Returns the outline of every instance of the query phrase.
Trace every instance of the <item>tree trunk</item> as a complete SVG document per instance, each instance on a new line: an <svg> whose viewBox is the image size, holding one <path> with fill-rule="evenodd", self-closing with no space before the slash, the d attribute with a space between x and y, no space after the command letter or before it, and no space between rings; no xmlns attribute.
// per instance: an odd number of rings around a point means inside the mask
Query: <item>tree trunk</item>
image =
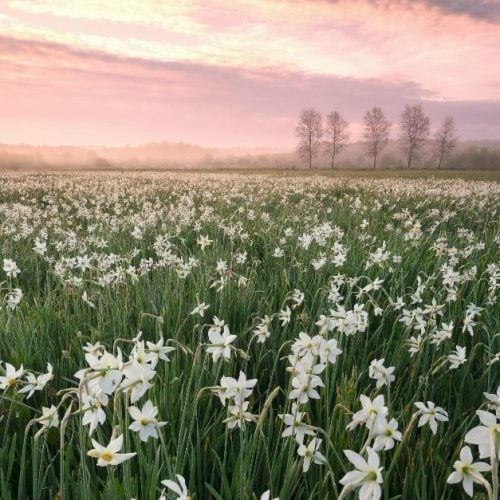
<svg viewBox="0 0 500 500"><path fill-rule="evenodd" d="M310 134L309 136L309 168L312 169L312 153L313 155L312 148L312 139Z"/></svg>
<svg viewBox="0 0 500 500"><path fill-rule="evenodd" d="M377 156L375 153L374 157L373 168L376 169L376 164Z"/></svg>
<svg viewBox="0 0 500 500"><path fill-rule="evenodd" d="M331 164L331 168L332 170L334 169L335 155L336 154L332 154Z"/></svg>
<svg viewBox="0 0 500 500"><path fill-rule="evenodd" d="M442 159L443 159L443 155L444 154L440 153L438 165L437 169L439 169L437 170L441 169Z"/></svg>

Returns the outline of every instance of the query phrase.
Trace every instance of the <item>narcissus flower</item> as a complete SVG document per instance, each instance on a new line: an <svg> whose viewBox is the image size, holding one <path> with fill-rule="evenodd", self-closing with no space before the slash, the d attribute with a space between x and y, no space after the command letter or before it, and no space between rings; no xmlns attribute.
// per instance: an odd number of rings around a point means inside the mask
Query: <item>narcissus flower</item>
<svg viewBox="0 0 500 500"><path fill-rule="evenodd" d="M422 402L418 402L414 404L418 408L421 415L418 423L418 427L425 426L423 425L429 424L430 427L433 434L436 434L437 430L437 421L448 421L448 414L443 408L436 406L432 401L428 401L427 406Z"/></svg>
<svg viewBox="0 0 500 500"><path fill-rule="evenodd" d="M351 489L360 488L359 497L362 500L376 500L380 498L381 494L381 490L380 485L383 481L382 474L383 467L380 467L380 460L378 454L371 448L367 446L367 460L357 453L350 450L344 450L344 453L348 459L356 468L356 469L347 473L340 481L341 484Z"/></svg>
<svg viewBox="0 0 500 500"><path fill-rule="evenodd" d="M365 395L361 395L360 400L362 405L362 409L355 413L352 418L352 421L348 424L347 429L352 430L361 424L366 424L369 429L380 428L385 421L388 413L388 409L385 405L384 396L380 395L376 396L373 401Z"/></svg>
<svg viewBox="0 0 500 500"><path fill-rule="evenodd" d="M190 499L184 477L178 474L176 476L178 482L177 483L171 480L165 480L161 481L161 484L170 490L177 495L177 500L188 500Z"/></svg>
<svg viewBox="0 0 500 500"><path fill-rule="evenodd" d="M209 331L208 334L211 345L207 348L207 352L211 354L214 362L216 362L222 357L225 359L229 359L231 354L231 350L230 346L235 339L236 339L236 335L231 335L227 325L225 325L224 329L222 334L214 329Z"/></svg>
<svg viewBox="0 0 500 500"><path fill-rule="evenodd" d="M7 276L15 279L20 272L20 270L17 265L16 262L10 259L3 259L3 269Z"/></svg>
<svg viewBox="0 0 500 500"><path fill-rule="evenodd" d="M498 423L496 415L482 410L477 410L476 413L483 425L477 426L468 432L464 438L465 442L476 445L479 447L480 458L490 458L492 454L492 449L494 449L498 459L500 460L500 423Z"/></svg>
<svg viewBox="0 0 500 500"><path fill-rule="evenodd" d="M27 398L28 399L33 395L35 391L41 391L46 385L53 377L53 366L49 363L47 365L47 373L36 376L31 373L26 373L26 379L27 383L24 387L19 390L19 393L28 393Z"/></svg>
<svg viewBox="0 0 500 500"><path fill-rule="evenodd" d="M50 408L42 407L42 417L39 418L38 421L43 427L47 428L54 427L58 427L59 423L59 419L57 409L53 404Z"/></svg>
<svg viewBox="0 0 500 500"><path fill-rule="evenodd" d="M395 441L401 441L402 437L402 433L397 430L398 426L398 422L393 418L388 422L384 422L379 429L376 430L377 433L373 447L374 451L379 451L383 449L387 451L393 448L395 444Z"/></svg>
<svg viewBox="0 0 500 500"><path fill-rule="evenodd" d="M6 390L11 387L15 386L19 379L22 375L24 371L23 364L17 371L14 366L6 362L5 367L5 375L0 377L0 390Z"/></svg>
<svg viewBox="0 0 500 500"><path fill-rule="evenodd" d="M473 463L473 458L472 453L469 447L465 445L460 452L460 460L455 461L454 466L455 471L451 473L447 480L447 483L452 484L461 482L466 493L471 497L473 496L473 482L480 483L484 480L481 473L490 470L490 466L486 463L482 462L477 462Z"/></svg>
<svg viewBox="0 0 500 500"><path fill-rule="evenodd" d="M101 467L112 465L117 465L131 458L137 454L135 453L118 453L121 449L123 445L123 434L112 440L107 446L100 445L96 440L92 439L92 443L95 449L88 451L87 455L97 459L97 465Z"/></svg>
<svg viewBox="0 0 500 500"><path fill-rule="evenodd" d="M299 447L297 451L298 455L304 457L303 468L303 472L307 472L309 470L311 462L317 464L321 464L326 462L325 458L318 450L323 440L316 438L312 438L310 442L306 445L302 444Z"/></svg>
<svg viewBox="0 0 500 500"><path fill-rule="evenodd" d="M131 425L130 423L129 429L139 433L140 439L144 442L148 441L149 437L158 438L158 429L166 425L166 422L157 422L156 416L158 412L157 408L153 406L152 402L148 400L140 411L137 407L133 406L128 409L130 416L135 420Z"/></svg>

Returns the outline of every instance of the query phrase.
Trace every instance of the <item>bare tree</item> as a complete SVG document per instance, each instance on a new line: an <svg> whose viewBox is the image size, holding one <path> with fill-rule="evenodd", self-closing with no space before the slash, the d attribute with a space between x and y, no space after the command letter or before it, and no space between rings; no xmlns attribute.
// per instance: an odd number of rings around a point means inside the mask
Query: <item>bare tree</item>
<svg viewBox="0 0 500 500"><path fill-rule="evenodd" d="M331 168L334 169L335 161L335 157L344 149L350 138L350 133L348 129L348 124L340 114L335 110L329 113L326 118L326 125L325 129L326 139L325 144L331 160Z"/></svg>
<svg viewBox="0 0 500 500"><path fill-rule="evenodd" d="M438 163L437 168L440 169L443 163L447 161L451 156L451 154L458 141L457 131L454 120L451 116L447 116L441 128L437 130L434 136L434 143L436 155L438 159Z"/></svg>
<svg viewBox="0 0 500 500"><path fill-rule="evenodd" d="M413 161L421 158L423 148L430 134L430 120L424 113L422 105L418 104L412 106L407 105L401 115L401 134L400 138L402 151L407 156L407 167L410 168Z"/></svg>
<svg viewBox="0 0 500 500"><path fill-rule="evenodd" d="M322 118L320 113L314 108L306 108L301 111L296 128L296 136L298 137L299 141L298 151L300 155L308 160L309 168L312 168L312 160L318 153L320 147L322 134L323 134L322 125Z"/></svg>
<svg viewBox="0 0 500 500"><path fill-rule="evenodd" d="M377 159L380 152L387 144L389 140L391 124L386 118L383 110L379 107L375 107L370 110L367 110L364 116L364 128L363 137L367 144L369 154L373 156L373 168L376 169Z"/></svg>

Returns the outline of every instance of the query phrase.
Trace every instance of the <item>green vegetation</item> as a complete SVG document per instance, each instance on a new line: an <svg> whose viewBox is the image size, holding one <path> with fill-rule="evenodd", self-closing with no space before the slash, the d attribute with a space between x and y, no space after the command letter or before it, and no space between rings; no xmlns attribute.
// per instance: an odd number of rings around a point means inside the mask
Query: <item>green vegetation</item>
<svg viewBox="0 0 500 500"><path fill-rule="evenodd" d="M0 498L143 499L176 498L160 482L182 474L192 499L253 499L268 491L281 499L338 498L344 486L339 482L353 466L342 451L351 450L364 456L380 433L367 421L350 430L346 429L361 408L360 397L384 396L388 420L395 419L402 434L391 449L376 449L382 469L379 486L383 499L455 499L465 495L461 486L446 484L469 430L480 424L475 412L480 408L494 415L494 406L482 393L495 394L500 381L499 230L500 190L498 172L403 171L363 172L273 172L269 174L171 172L3 175L0 185L1 287L0 334ZM304 445L321 439L309 468L298 438L281 436L286 427L282 414L298 415L293 401L301 402ZM136 453L117 465L98 466L94 441L104 446L119 435L124 438L120 453ZM148 400L159 410L148 426L157 432L144 443L133 428L132 406L142 409ZM221 376L238 378L241 371L256 383L241 400L228 390L229 400L222 404ZM448 413L434 433L429 425L416 426L424 414L414 403L431 401ZM299 378L322 383L315 387L320 398L304 397ZM100 409L104 416L91 435L84 416ZM172 350L159 358L156 346L162 340ZM29 398L30 376L43 377ZM495 488L495 472L483 472L484 479ZM487 498L485 488L476 483L477 498ZM325 353L335 345L342 352L331 358ZM115 378L113 389L105 389L104 378ZM470 444L476 462L478 447Z"/></svg>

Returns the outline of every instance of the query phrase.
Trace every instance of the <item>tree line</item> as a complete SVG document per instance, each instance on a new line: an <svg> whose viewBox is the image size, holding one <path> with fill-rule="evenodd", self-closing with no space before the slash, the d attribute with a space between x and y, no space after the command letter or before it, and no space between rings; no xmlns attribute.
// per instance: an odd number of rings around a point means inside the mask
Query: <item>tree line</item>
<svg viewBox="0 0 500 500"><path fill-rule="evenodd" d="M324 123L320 112L314 108L306 108L301 111L295 131L299 140L298 153L308 162L309 168L312 168L313 160L323 150L328 156L333 170L336 158L344 149L350 140L349 124L337 110L328 113ZM422 104L406 105L400 117L400 133L399 142L408 168L421 158L427 145L431 134L429 117L425 115ZM363 120L363 141L366 146L367 152L373 159L373 168L376 169L381 152L389 142L392 123L388 120L380 107L374 107L366 111ZM450 158L453 150L458 142L457 131L453 117L447 116L439 129L435 133L430 143L436 158L436 165L439 170Z"/></svg>

